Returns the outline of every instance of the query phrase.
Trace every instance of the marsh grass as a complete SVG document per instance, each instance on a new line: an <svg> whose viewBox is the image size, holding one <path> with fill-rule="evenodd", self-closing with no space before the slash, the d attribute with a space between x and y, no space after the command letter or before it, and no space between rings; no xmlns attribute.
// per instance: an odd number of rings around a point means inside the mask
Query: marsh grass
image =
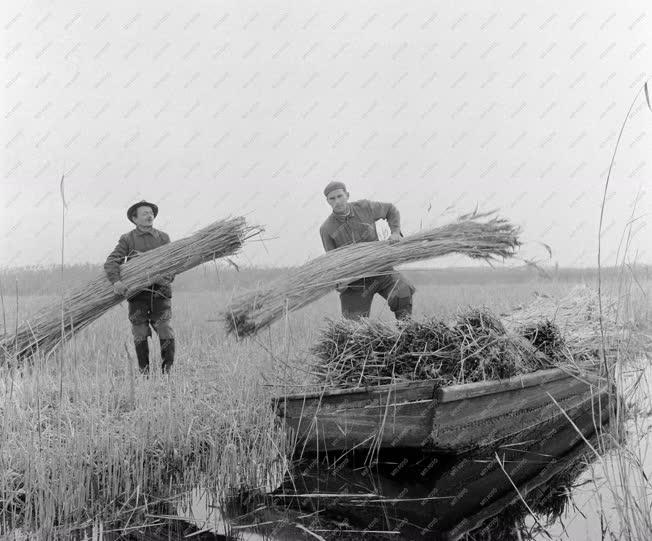
<svg viewBox="0 0 652 541"><path fill-rule="evenodd" d="M298 312L292 314L246 343L225 335L219 314L229 295L227 288L199 293L180 293L173 296L173 323L178 337L179 349L172 377L168 380L157 373L147 380L137 375L124 347L131 351L131 337L124 304L114 309L77 335L58 354L63 362L38 363L20 370L0 372L0 535L19 530L32 533L36 539L67 538L70 528L95 528L95 532L131 527L159 502L175 498L186 503L197 486L215 495L213 500L230 487L268 487L271 477L284 473L286 441L269 405L270 396L298 390L289 384L304 385L310 375L292 369L288 359L306 359L326 316L337 317L339 310L338 298L333 294ZM420 286L415 297L415 316L439 314L447 318L468 305L487 305L499 313L531 299L533 291L558 296L572 288L572 284L536 280L511 286L507 284L469 284L455 288L445 285ZM21 314L33 309L29 304L47 304L48 298L5 298L9 329L16 317L10 308L17 305ZM375 301L371 315L387 322L394 318L384 303ZM157 341L153 341L152 362L160 363ZM642 283L648 295L650 283ZM632 305L641 297L632 295Z"/></svg>
<svg viewBox="0 0 652 541"><path fill-rule="evenodd" d="M198 485L210 487L255 486L265 482L267 468L277 467L284 459L284 440L261 390L257 360L240 349L226 345L218 349L198 338L192 341L203 349L181 350L182 357L171 379L158 373L147 379L135 374L124 347L125 337L120 320L125 314L114 313L102 327L96 326L61 350L66 362L45 363L40 360L23 371L5 369L0 375L0 534L19 529L35 532L39 538L65 538L66 527L92 525L95 519L128 521L130 514L151 502L182 494Z"/></svg>
<svg viewBox="0 0 652 541"><path fill-rule="evenodd" d="M588 463L579 465L586 471L567 488L573 504L566 507L566 517L559 514L557 523L547 524L547 530L538 534L535 538L636 540L652 538L652 456L649 452L650 436L652 429L652 321L650 317L650 282L636 275L632 266L625 265L617 279L601 284L601 302L581 303L590 307L591 321L581 332L575 332L580 354L591 355L607 371L615 392L608 394L609 419L599 418L597 412L594 421L597 436L590 443L575 426L586 446ZM576 307L562 302L555 313L561 325L565 320L572 321L576 316ZM549 298L539 298L527 307L526 319L531 314L539 315L552 305Z"/></svg>
<svg viewBox="0 0 652 541"><path fill-rule="evenodd" d="M649 318L650 290L642 285L636 276L626 273L614 287L618 294L617 316L623 324L621 334L602 348L618 393L610 398L610 423L599 431L600 436L593 450L595 462L591 465L584 479L591 481L588 499L599 511L602 538L630 540L652 539L652 456L649 452L652 408L652 371L650 363L652 356L652 322ZM612 356L605 355L609 351L613 352Z"/></svg>
<svg viewBox="0 0 652 541"><path fill-rule="evenodd" d="M622 303L619 308L623 318L632 320L636 325L636 333L625 334L617 344L617 355L614 363L608 363L606 352L608 348L603 339L602 355L607 373L612 375L624 399L618 398L611 406L611 418L609 435L618 447L608 462L599 461L613 502L616 528L612 528L608 520L605 530L613 536L615 532L624 539L652 539L652 482L649 476L649 460L647 455L652 407L652 394L647 379L649 373L649 362L652 357L650 330L650 320L641 318L640 302L631 301L637 296L645 298L646 316L649 312L649 296L643 289L629 262L634 234L632 226L636 219L638 197L634 203L631 217L624 229L617 256L621 253L621 275L617 285ZM602 227L606 207L607 193L620 141L634 106L642 93L649 111L652 112L648 82L646 80L634 97L622 123L614 149L605 183L598 232L598 292L602 291L601 261ZM602 331L602 308L601 304L600 319Z"/></svg>

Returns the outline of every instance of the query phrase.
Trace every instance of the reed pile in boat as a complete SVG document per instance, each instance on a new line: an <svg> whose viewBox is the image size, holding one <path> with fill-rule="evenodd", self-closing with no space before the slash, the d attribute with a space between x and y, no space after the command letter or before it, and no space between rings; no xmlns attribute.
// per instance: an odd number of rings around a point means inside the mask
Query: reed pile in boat
<svg viewBox="0 0 652 541"><path fill-rule="evenodd" d="M311 350L318 360L311 370L320 386L345 388L434 378L442 385L447 385L506 378L546 368L562 366L595 370L600 364L602 343L597 292L588 286L578 286L562 299L539 295L530 303L519 307L500 318L485 307L465 309L449 322L432 317L395 323L367 319L355 320L328 320L319 340ZM617 301L605 296L602 308L602 326L608 355L615 355L614 349L622 338L623 325L618 322Z"/></svg>
<svg viewBox="0 0 652 541"><path fill-rule="evenodd" d="M554 366L553 356L541 352L527 337L507 332L501 321L488 308L471 308L459 313L453 321L449 322L434 318L412 319L396 322L385 322L363 318L359 320L329 320L318 341L311 350L317 360L311 371L321 385L330 388L349 388L417 380L436 380L441 386L507 378ZM564 343L560 342L555 346L562 348Z"/></svg>

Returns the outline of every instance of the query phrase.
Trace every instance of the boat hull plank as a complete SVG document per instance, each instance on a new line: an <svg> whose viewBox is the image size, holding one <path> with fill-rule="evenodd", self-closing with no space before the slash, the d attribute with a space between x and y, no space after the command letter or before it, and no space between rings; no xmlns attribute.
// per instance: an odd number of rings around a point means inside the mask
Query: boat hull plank
<svg viewBox="0 0 652 541"><path fill-rule="evenodd" d="M555 369L504 380L438 388L434 382L418 382L379 386L372 389L340 390L336 392L289 396L277 401L278 413L285 420L286 426L299 442L301 451L339 451L357 448L420 448L426 450L458 452L493 443L548 422L556 422L566 414L573 414L580 410L600 409L597 402L606 399L606 384L597 376L580 377Z"/></svg>
<svg viewBox="0 0 652 541"><path fill-rule="evenodd" d="M528 429L541 423L554 421L564 416L564 412L575 411L579 406L591 407L592 399L591 388L584 381L569 377L531 387L440 404L433 417L433 426L430 438L426 445L443 449L465 448L475 445L483 446ZM598 397L597 387L593 392L593 396Z"/></svg>

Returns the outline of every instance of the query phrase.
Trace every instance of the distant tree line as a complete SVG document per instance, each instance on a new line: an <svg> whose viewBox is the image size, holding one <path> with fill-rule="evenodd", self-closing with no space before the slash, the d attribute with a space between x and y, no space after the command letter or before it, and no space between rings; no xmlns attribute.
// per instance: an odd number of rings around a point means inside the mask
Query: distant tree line
<svg viewBox="0 0 652 541"><path fill-rule="evenodd" d="M578 282L593 283L597 278L597 268L570 268L548 267L540 269L528 266L513 268L495 268L487 267L461 267L438 269L409 269L402 271L416 286L424 286L430 284L447 285L466 284L500 284L547 280L563 282ZM62 270L60 266L26 266L0 269L0 286L5 296L14 296L17 290L19 295L48 295L82 286L104 272L101 264L84 263L65 265ZM282 274L287 269L279 268L262 268L248 267L237 270L232 266L222 262L206 264L180 275L175 279L174 286L175 291L200 291L214 289L246 289L271 280ZM633 271L640 280L650 280L652 265L638 265ZM615 278L622 272L620 268L603 268L602 273L604 278Z"/></svg>

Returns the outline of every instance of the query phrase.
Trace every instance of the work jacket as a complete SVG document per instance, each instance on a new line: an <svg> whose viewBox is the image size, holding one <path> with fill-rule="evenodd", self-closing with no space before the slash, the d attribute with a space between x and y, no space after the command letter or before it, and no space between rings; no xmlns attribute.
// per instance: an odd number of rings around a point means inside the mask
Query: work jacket
<svg viewBox="0 0 652 541"><path fill-rule="evenodd" d="M397 208L391 203L385 203L363 199L348 204L349 212L346 216L333 213L327 218L320 228L320 233L324 249L328 251L346 245L361 242L379 241L374 222L380 219L387 219L391 233L400 233L400 214Z"/></svg>
<svg viewBox="0 0 652 541"><path fill-rule="evenodd" d="M112 284L120 280L120 266L125 262L142 253L164 245L170 243L170 239L168 234L154 228L148 231L136 228L121 236L115 248L108 256L104 265L104 269L108 279ZM155 284L129 300L142 299L153 294L158 297L170 298L172 294L171 286Z"/></svg>

